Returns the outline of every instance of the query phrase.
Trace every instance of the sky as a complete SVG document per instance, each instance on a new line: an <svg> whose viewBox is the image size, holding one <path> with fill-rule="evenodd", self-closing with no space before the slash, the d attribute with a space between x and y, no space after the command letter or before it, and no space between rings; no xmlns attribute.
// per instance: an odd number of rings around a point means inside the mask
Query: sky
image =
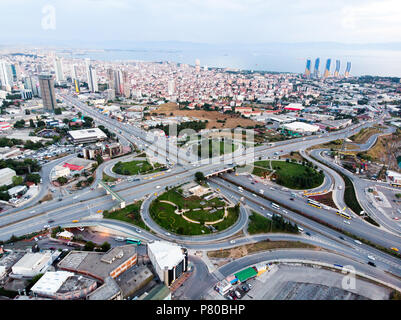
<svg viewBox="0 0 401 320"><path fill-rule="evenodd" d="M175 41L216 44L257 44L277 42L282 43L313 42L336 42L349 44L390 43L401 43L401 1L397 0L218 0L58 0L0 0L0 43L34 43L40 45L48 45L62 41L79 44L112 41Z"/></svg>

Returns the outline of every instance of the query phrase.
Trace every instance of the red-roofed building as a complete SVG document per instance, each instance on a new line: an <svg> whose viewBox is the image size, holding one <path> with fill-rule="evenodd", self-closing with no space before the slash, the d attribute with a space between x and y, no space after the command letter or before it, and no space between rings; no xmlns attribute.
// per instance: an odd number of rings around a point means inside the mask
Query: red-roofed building
<svg viewBox="0 0 401 320"><path fill-rule="evenodd" d="M66 163L62 166L65 167L66 167L73 171L80 171L85 168L82 166L75 165L67 163Z"/></svg>

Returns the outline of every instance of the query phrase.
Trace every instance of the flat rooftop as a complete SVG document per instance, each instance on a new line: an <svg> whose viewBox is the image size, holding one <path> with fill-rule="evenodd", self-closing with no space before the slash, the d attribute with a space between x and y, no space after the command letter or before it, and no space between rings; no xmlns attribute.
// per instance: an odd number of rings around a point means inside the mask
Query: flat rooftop
<svg viewBox="0 0 401 320"><path fill-rule="evenodd" d="M108 277L112 271L136 254L136 245L124 245L110 250L107 253L95 252L73 251L69 252L63 260L59 262L58 267L66 270L78 272L86 272L104 280L104 279ZM110 263L105 261L105 256L107 261L111 261L110 257L114 255L115 259Z"/></svg>

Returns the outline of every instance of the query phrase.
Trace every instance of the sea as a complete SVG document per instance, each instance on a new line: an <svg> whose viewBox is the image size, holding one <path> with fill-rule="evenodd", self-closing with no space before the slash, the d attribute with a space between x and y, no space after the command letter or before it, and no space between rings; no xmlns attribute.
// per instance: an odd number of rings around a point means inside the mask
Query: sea
<svg viewBox="0 0 401 320"><path fill-rule="evenodd" d="M381 49L380 46L368 47L346 45L328 46L283 44L261 45L223 45L225 46L179 43L175 45L170 43L159 45L155 44L149 45L143 44L126 48L113 48L90 50L78 50L64 51L63 54L76 58L87 58L105 61L141 61L154 62L167 61L195 65L195 60L199 59L201 66L224 68L229 68L237 70L244 70L301 73L305 72L306 59L311 59L312 71L317 57L320 57L320 73L322 74L328 58L332 59L330 72L334 72L335 60L341 60L340 74L344 74L346 63L351 61L351 75L358 76L366 75L379 76L401 77L401 49L399 45L392 49L387 47Z"/></svg>

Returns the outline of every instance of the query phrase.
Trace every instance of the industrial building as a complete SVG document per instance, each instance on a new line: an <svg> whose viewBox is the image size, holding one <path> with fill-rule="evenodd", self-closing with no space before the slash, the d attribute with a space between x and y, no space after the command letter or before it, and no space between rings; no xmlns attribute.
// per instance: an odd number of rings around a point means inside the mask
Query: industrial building
<svg viewBox="0 0 401 320"><path fill-rule="evenodd" d="M82 299L97 288L97 282L94 280L80 275L78 276L71 272L63 271L59 271L55 272L46 272L30 290L36 295L53 299L62 300Z"/></svg>
<svg viewBox="0 0 401 320"><path fill-rule="evenodd" d="M14 276L29 277L33 277L38 274L46 272L55 259L61 254L57 251L53 252L48 251L46 252L26 253L17 263L12 266L12 273Z"/></svg>
<svg viewBox="0 0 401 320"><path fill-rule="evenodd" d="M81 143L90 143L100 141L107 139L107 135L101 130L98 128L92 128L90 129L77 130L69 131L68 133L73 142L78 144Z"/></svg>
<svg viewBox="0 0 401 320"><path fill-rule="evenodd" d="M59 262L58 267L62 270L70 271L90 276L103 282L108 276L115 278L137 263L137 254L135 245L127 245L113 248L106 253L78 251L70 251L63 260Z"/></svg>
<svg viewBox="0 0 401 320"><path fill-rule="evenodd" d="M187 249L181 247L175 244L170 243L165 241L156 241L152 243L149 243L147 249L149 258L153 265L157 274L162 282L169 286L185 272L187 271L188 265L188 254Z"/></svg>
<svg viewBox="0 0 401 320"><path fill-rule="evenodd" d="M310 134L316 132L320 130L320 127L315 125L311 125L303 122L291 122L293 123L285 124L282 126L283 130L287 133L291 135Z"/></svg>
<svg viewBox="0 0 401 320"><path fill-rule="evenodd" d="M12 169L8 168L4 168L0 170L0 186L10 185L13 183L12 179L15 175L16 177L16 171Z"/></svg>

